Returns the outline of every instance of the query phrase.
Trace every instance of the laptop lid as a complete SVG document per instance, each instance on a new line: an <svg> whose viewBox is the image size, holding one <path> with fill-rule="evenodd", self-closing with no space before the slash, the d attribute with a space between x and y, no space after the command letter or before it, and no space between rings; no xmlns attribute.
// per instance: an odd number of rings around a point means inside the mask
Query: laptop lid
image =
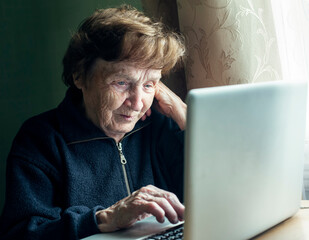
<svg viewBox="0 0 309 240"><path fill-rule="evenodd" d="M185 203L186 209L184 233L184 239L214 239L218 240L248 239L260 233L293 215L299 208L301 197L301 192L303 168L307 87L305 83L294 83L281 81L275 82L217 87L191 90L187 96L188 111L185 152Z"/></svg>

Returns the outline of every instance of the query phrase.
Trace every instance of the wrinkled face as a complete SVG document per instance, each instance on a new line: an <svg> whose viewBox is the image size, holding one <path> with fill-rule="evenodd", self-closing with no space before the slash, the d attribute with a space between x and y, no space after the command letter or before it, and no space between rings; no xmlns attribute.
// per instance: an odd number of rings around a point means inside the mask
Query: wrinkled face
<svg viewBox="0 0 309 240"><path fill-rule="evenodd" d="M82 90L85 110L88 118L97 126L104 131L107 136L114 138L118 142L128 132L132 130L137 122L151 106L154 98L155 88L161 77L161 70L153 69L142 69L137 66L126 62L116 63L107 62L101 59L97 59L94 64L93 68L85 82L80 79L74 80L75 85Z"/></svg>

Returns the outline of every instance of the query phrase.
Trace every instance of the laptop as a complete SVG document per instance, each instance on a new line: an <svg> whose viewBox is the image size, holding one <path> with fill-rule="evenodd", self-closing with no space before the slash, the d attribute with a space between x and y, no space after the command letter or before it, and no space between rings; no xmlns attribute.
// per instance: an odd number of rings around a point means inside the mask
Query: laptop
<svg viewBox="0 0 309 240"><path fill-rule="evenodd" d="M216 87L191 90L188 94L187 99L188 110L187 117L187 127L185 137L185 202L186 207L184 229L184 240L214 239L218 240L249 239L294 215L300 207L303 177L303 172L307 87L306 83L278 81L273 82ZM89 240L110 239L145 239L145 237L167 229L173 226L166 220L164 224L158 224L153 216L135 224L132 228L112 233L94 235L85 239Z"/></svg>

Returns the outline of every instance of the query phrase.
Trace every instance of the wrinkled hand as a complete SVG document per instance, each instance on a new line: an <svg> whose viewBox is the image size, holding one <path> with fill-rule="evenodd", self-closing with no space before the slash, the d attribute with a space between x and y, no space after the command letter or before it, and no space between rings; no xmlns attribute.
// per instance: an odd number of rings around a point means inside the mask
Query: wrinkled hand
<svg viewBox="0 0 309 240"><path fill-rule="evenodd" d="M108 208L97 212L96 215L99 230L102 232L112 232L121 229L130 227L136 222L145 218L151 215L155 216L158 222L163 223L165 217L172 223L176 223L183 220L184 216L184 206L179 201L176 195L170 192L163 190L151 185L149 185L134 192L132 195L125 198Z"/></svg>
<svg viewBox="0 0 309 240"><path fill-rule="evenodd" d="M166 116L171 118L177 123L180 128L180 129L184 130L186 127L186 113L187 107L185 103L173 92L166 86L161 82L159 82L156 86L156 88L154 106L159 112Z"/></svg>

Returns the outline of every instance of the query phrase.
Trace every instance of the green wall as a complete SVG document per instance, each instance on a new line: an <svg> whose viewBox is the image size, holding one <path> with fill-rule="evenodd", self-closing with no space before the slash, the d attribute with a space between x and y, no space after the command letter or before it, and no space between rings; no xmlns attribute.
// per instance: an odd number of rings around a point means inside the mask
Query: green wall
<svg viewBox="0 0 309 240"><path fill-rule="evenodd" d="M0 102L1 106L0 111L0 211L1 213L4 201L5 177L5 163L13 139L22 123L28 118L36 114L57 106L63 97L66 89L61 80L62 67L61 62L70 38L70 32L75 31L79 23L96 9L115 6L125 3L130 4L141 10L141 5L140 1L94 0L56 0L52 1L46 0L0 0Z"/></svg>

